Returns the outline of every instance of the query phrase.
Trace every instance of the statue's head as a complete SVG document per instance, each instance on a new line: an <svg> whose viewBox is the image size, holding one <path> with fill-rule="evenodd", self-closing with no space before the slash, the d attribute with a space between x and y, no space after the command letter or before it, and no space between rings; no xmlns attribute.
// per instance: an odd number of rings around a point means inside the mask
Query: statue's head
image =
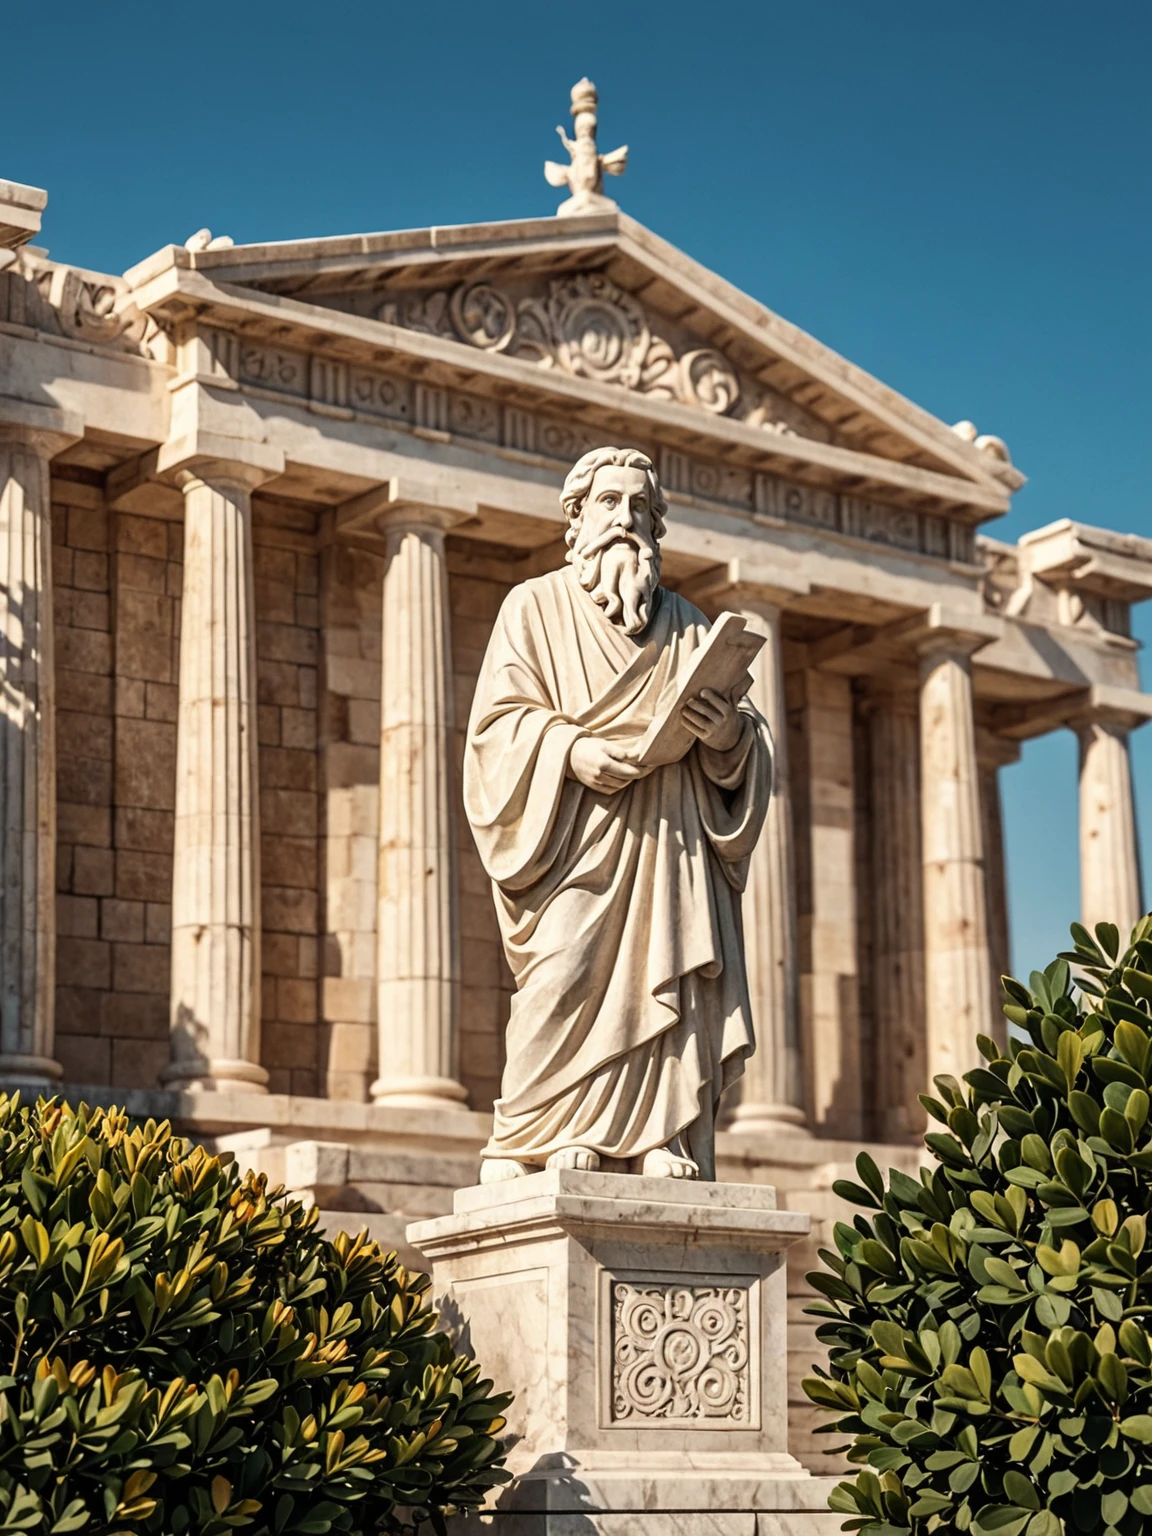
<svg viewBox="0 0 1152 1536"><path fill-rule="evenodd" d="M567 521L567 556L581 584L609 617L629 634L637 634L646 627L660 572L659 540L664 536L667 505L652 460L638 450L604 447L587 452L568 473L560 497Z"/></svg>

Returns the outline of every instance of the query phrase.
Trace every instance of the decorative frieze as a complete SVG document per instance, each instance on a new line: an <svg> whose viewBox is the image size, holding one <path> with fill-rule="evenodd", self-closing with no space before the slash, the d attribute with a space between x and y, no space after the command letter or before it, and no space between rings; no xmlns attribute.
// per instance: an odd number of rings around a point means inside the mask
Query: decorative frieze
<svg viewBox="0 0 1152 1536"><path fill-rule="evenodd" d="M278 392L308 398L310 390L309 358L306 353L242 340L238 360L240 379Z"/></svg>
<svg viewBox="0 0 1152 1536"><path fill-rule="evenodd" d="M349 372L349 403L357 411L399 420L411 420L413 412L413 387L411 381L401 377L376 372L372 370L352 368Z"/></svg>
<svg viewBox="0 0 1152 1536"><path fill-rule="evenodd" d="M758 474L755 478L755 511L766 516L809 524L834 530L841 526L837 493L817 487L793 484L767 474Z"/></svg>
<svg viewBox="0 0 1152 1536"><path fill-rule="evenodd" d="M612 1285L610 1411L612 1424L673 1426L715 1421L725 1427L747 1428L751 1423L749 1289L722 1279L714 1284L615 1281Z"/></svg>
<svg viewBox="0 0 1152 1536"><path fill-rule="evenodd" d="M306 401L323 414L364 413L569 464L604 441L605 430L568 418L501 404L487 396L406 378L283 347L225 337L210 330L209 347L221 370L231 368L243 384ZM661 479L668 492L751 512L756 516L809 526L912 552L970 563L974 557L973 530L949 520L700 457L666 446L659 453ZM619 373L637 342L637 315L613 329L605 322L594 344L591 317L598 313L599 289L571 278L536 325L535 335L560 334L565 327L577 337L552 363L591 378L597 370ZM410 303L402 313L421 329L458 326L491 339L490 350L498 350L506 314L481 283L446 296L434 294ZM731 386L718 355L698 349L669 361L666 389L680 388L673 376L720 403ZM525 345L528 309L517 310L517 335ZM645 344L648 369L653 357L650 336Z"/></svg>

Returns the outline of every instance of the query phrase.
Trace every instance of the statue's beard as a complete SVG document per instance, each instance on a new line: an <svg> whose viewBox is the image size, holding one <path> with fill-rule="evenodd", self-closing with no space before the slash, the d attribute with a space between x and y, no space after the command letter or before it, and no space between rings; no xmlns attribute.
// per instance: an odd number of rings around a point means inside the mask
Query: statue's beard
<svg viewBox="0 0 1152 1536"><path fill-rule="evenodd" d="M659 580L660 568L659 548L653 541L641 540L612 531L585 543L578 541L573 548L571 558L580 584L605 612L607 617L630 635L636 635L646 627L651 613L651 600Z"/></svg>

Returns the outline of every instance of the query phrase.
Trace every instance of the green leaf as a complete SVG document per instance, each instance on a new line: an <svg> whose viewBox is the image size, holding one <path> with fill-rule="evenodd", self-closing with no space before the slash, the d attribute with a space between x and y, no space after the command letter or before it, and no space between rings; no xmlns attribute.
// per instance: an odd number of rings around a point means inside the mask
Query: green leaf
<svg viewBox="0 0 1152 1536"><path fill-rule="evenodd" d="M1123 983L1134 996L1148 1000L1152 1000L1152 975L1140 970L1130 967L1125 967L1122 972Z"/></svg>
<svg viewBox="0 0 1152 1536"><path fill-rule="evenodd" d="M1010 1264L998 1258L991 1256L985 1259L985 1268L992 1282L1013 1291L1023 1292L1027 1290L1027 1286L1018 1273Z"/></svg>
<svg viewBox="0 0 1152 1536"><path fill-rule="evenodd" d="M882 1201L885 1191L884 1180L876 1164L870 1155L865 1151L861 1151L856 1157L856 1170L863 1184L874 1196L877 1201Z"/></svg>
<svg viewBox="0 0 1152 1536"><path fill-rule="evenodd" d="M878 1203L866 1189L848 1180L838 1179L833 1182L833 1192L846 1202L870 1209L878 1209Z"/></svg>
<svg viewBox="0 0 1152 1536"><path fill-rule="evenodd" d="M1110 922L1100 922L1095 925L1095 933L1101 947L1105 954L1110 960L1115 961L1119 955L1120 941L1119 931L1116 925Z"/></svg>
<svg viewBox="0 0 1152 1536"><path fill-rule="evenodd" d="M1009 1457L1014 1462L1022 1462L1027 1458L1037 1437L1040 1433L1040 1426L1037 1424L1025 1426L1014 1433L1009 1439Z"/></svg>
<svg viewBox="0 0 1152 1536"><path fill-rule="evenodd" d="M1009 1505L986 1505L978 1513L971 1528L979 1536L1015 1536L1022 1531L1029 1520L1029 1515L1025 1510L1023 1514L1018 1506Z"/></svg>
<svg viewBox="0 0 1152 1536"><path fill-rule="evenodd" d="M1143 1444L1152 1443L1152 1415L1146 1414L1138 1414L1121 1420L1119 1426L1121 1433L1128 1438Z"/></svg>
<svg viewBox="0 0 1152 1536"><path fill-rule="evenodd" d="M1027 1477L1012 1468L1004 1472L1003 1481L1004 1492L1014 1505L1033 1511L1038 1511L1042 1505L1037 1491Z"/></svg>
<svg viewBox="0 0 1152 1536"><path fill-rule="evenodd" d="M1035 1514L1029 1522L1027 1528L1026 1536L1063 1536L1064 1528L1060 1519L1050 1510L1045 1509Z"/></svg>
<svg viewBox="0 0 1152 1536"><path fill-rule="evenodd" d="M48 1234L43 1225L32 1216L27 1216L20 1222L20 1229L26 1248L38 1266L42 1268L49 1258L51 1246Z"/></svg>

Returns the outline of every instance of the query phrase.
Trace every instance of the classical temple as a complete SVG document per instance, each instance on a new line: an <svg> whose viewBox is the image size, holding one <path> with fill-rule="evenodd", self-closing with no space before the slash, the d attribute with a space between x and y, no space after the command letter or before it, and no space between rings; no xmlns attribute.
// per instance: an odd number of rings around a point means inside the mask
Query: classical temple
<svg viewBox="0 0 1152 1536"><path fill-rule="evenodd" d="M499 1079L510 988L487 884L459 811L461 734L491 621L509 587L564 560L559 484L575 457L603 442L641 447L655 459L670 500L663 578L712 613L735 609L766 636L753 693L778 741L778 781L744 908L758 1046L718 1142L722 1178L776 1183L782 1204L833 1217L832 1183L867 1140L890 1165L916 1165L921 1093L935 1074L967 1069L977 1033L998 1030L997 978L1007 967L1007 917L998 774L1029 737L1068 727L1079 735L1083 920L1130 924L1142 910L1127 737L1152 711L1139 685L1129 606L1152 594L1152 541L1063 520L1008 545L985 533L1024 481L1001 439L940 421L620 213L599 182L623 155L593 158L578 121L571 166L550 169L572 194L553 218L239 246L203 231L115 276L55 263L33 245L46 194L0 181L0 1080L168 1117L315 1199L331 1225L359 1226L401 1247L408 1220L448 1210L452 1189L473 1182ZM799 1310L812 1247L795 1254L793 1348L805 1368L814 1350ZM800 1415L796 1452L814 1462Z"/></svg>

